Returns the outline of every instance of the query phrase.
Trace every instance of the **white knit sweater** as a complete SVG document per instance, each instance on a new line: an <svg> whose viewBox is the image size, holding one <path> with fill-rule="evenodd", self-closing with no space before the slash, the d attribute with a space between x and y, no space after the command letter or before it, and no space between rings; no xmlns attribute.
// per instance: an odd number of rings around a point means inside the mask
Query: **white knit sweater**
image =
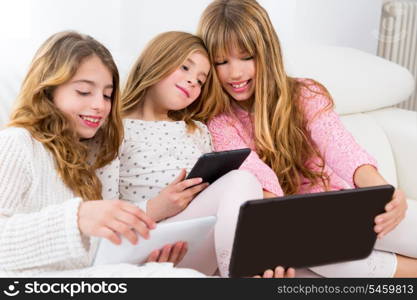
<svg viewBox="0 0 417 300"><path fill-rule="evenodd" d="M166 277L183 277L202 276L198 272L190 270L172 268L172 264L162 264L152 263L141 267L125 264L90 267L94 246L90 246L90 239L82 235L78 228L77 219L79 206L82 200L74 196L73 192L67 187L56 172L52 155L41 143L31 137L27 130L19 128L8 128L0 132L0 276L45 276L52 277L56 276L75 277L124 277L149 276Z"/></svg>

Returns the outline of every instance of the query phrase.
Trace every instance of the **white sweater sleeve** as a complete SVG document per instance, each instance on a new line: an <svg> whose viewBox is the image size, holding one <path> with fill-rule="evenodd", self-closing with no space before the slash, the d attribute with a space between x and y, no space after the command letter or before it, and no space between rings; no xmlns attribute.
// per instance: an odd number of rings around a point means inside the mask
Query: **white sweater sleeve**
<svg viewBox="0 0 417 300"><path fill-rule="evenodd" d="M18 213L20 207L25 207L23 196L30 191L32 181L31 166L30 161L31 157L30 146L32 141L19 134L0 134L0 265L3 270L16 271L44 266L87 255L88 250L82 241L77 222L78 209L81 199L77 198L70 199L62 203L54 205L47 205L41 210L28 213ZM35 198L29 201L43 201Z"/></svg>

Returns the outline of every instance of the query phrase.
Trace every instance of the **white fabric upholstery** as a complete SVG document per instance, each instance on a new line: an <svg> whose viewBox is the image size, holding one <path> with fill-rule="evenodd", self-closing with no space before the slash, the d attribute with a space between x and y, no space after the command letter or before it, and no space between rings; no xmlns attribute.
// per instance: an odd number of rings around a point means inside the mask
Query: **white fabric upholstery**
<svg viewBox="0 0 417 300"><path fill-rule="evenodd" d="M18 92L24 75L20 72L21 68L12 67L0 62L0 127L8 120L10 111Z"/></svg>
<svg viewBox="0 0 417 300"><path fill-rule="evenodd" d="M296 45L285 49L285 62L288 74L297 77L313 78L322 83L332 95L336 104L336 111L340 114L349 114L373 110L394 105L407 99L411 94L415 86L415 82L410 72L405 68L384 59L359 50L344 47L312 46Z"/></svg>
<svg viewBox="0 0 417 300"><path fill-rule="evenodd" d="M16 43L2 45L0 48L0 128L8 120L9 114L18 92L31 60L36 51L36 47L31 49L31 45L27 45L26 47L20 43L16 42Z"/></svg>
<svg viewBox="0 0 417 300"><path fill-rule="evenodd" d="M388 140L387 136L383 130L372 117L363 113L359 113L355 114L347 115L340 117L346 127L354 136L357 142L369 152L377 161L379 170L386 180L395 186L397 183L397 176L395 163L389 140Z"/></svg>
<svg viewBox="0 0 417 300"><path fill-rule="evenodd" d="M371 116L375 121L384 131L390 143L395 163L396 171L398 175L398 181L399 185L405 192L408 197L417 200L417 144L417 113L397 108L388 108L368 113L366 115Z"/></svg>

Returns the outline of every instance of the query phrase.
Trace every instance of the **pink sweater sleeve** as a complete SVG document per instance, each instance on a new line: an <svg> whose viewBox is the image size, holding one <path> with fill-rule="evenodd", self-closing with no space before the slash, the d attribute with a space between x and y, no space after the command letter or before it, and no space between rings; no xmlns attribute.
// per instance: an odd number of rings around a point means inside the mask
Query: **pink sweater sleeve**
<svg viewBox="0 0 417 300"><path fill-rule="evenodd" d="M278 196L282 196L283 192L279 184L278 179L274 171L259 158L258 154L254 151L253 146L244 141L243 136L238 132L243 132L243 126L250 126L250 124L242 124L230 117L224 114L221 114L209 122L208 125L212 138L213 146L215 151L220 151L244 148L251 148L252 150L250 154L239 169L246 170L255 175L261 184L264 190L266 190Z"/></svg>
<svg viewBox="0 0 417 300"><path fill-rule="evenodd" d="M362 148L355 140L351 133L345 128L336 112L332 109L324 110L330 101L327 96L316 94L303 88L301 103L308 121L307 127L311 134L312 138L319 150L325 160L326 165L332 169L335 173L353 187L355 186L353 179L353 175L357 168L363 165L369 164L377 167L377 163L375 159ZM311 87L315 91L320 92L320 87L316 85Z"/></svg>

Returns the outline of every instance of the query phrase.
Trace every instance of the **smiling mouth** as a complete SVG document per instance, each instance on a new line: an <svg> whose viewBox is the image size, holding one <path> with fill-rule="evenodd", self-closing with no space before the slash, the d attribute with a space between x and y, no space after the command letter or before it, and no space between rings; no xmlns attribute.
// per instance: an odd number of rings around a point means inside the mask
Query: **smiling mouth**
<svg viewBox="0 0 417 300"><path fill-rule="evenodd" d="M80 118L84 124L85 125L91 128L97 128L100 126L100 122L102 119L102 117L98 117L82 115L79 115Z"/></svg>
<svg viewBox="0 0 417 300"><path fill-rule="evenodd" d="M175 85L178 89L182 91L187 97L187 98L191 96L190 95L189 92L185 89L178 85Z"/></svg>
<svg viewBox="0 0 417 300"><path fill-rule="evenodd" d="M247 91L249 85L252 79L249 79L249 80L238 82L228 83L231 88L232 88L233 92L237 93L241 93Z"/></svg>
<svg viewBox="0 0 417 300"><path fill-rule="evenodd" d="M243 88L247 86L251 80L251 79L238 83L228 83L235 89L239 89Z"/></svg>
<svg viewBox="0 0 417 300"><path fill-rule="evenodd" d="M79 115L80 118L84 120L89 122L98 124L102 118L100 117L93 117L89 116Z"/></svg>

